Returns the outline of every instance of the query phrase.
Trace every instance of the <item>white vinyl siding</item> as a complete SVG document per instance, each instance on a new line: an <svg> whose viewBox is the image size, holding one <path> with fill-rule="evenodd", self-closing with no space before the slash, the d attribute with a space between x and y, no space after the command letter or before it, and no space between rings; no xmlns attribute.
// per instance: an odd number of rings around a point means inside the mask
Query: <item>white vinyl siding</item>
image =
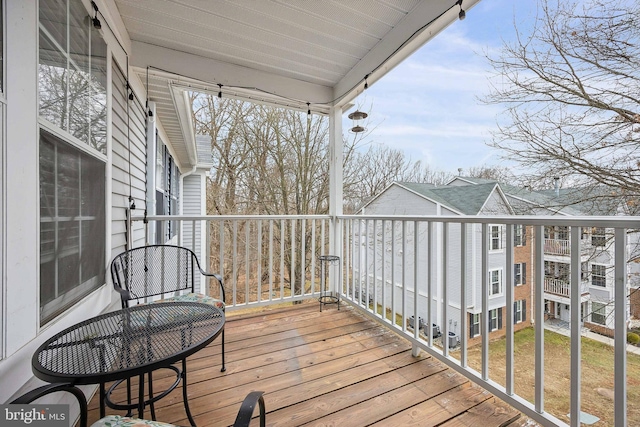
<svg viewBox="0 0 640 427"><path fill-rule="evenodd" d="M126 78L114 59L112 70L112 127L113 131L112 146L112 231L111 258L126 249L126 211L130 205L129 200L130 193L140 214L145 207L146 165L146 142L145 115L144 111L137 101L128 101ZM144 224L138 221L133 223L132 229L133 239L132 247L144 245ZM127 115L127 105L130 109Z"/></svg>

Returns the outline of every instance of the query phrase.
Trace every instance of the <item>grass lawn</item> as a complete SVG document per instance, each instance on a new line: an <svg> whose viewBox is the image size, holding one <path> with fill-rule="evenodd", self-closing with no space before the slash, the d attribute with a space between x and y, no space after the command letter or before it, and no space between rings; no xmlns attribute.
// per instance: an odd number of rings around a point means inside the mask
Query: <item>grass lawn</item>
<svg viewBox="0 0 640 427"><path fill-rule="evenodd" d="M614 426L613 396L614 362L614 349L609 345L583 337L582 344L581 410L601 419L594 426ZM570 338L550 331L545 331L545 410L568 423L570 383ZM533 403L535 378L534 371L535 362L534 328L526 328L514 334L514 366L515 392ZM640 426L640 356L628 352L627 357L627 382L628 426ZM491 379L503 385L505 384L505 353L506 341L503 337L490 343L489 375ZM481 346L475 346L468 350L469 366L479 371L481 367Z"/></svg>

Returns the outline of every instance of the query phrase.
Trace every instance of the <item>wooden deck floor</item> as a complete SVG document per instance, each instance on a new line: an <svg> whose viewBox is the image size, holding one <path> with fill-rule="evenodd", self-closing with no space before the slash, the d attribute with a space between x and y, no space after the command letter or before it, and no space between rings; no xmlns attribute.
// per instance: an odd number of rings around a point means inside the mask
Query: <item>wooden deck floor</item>
<svg viewBox="0 0 640 427"><path fill-rule="evenodd" d="M267 409L267 426L365 426L369 425L384 426L501 426L536 425L513 409L423 352L417 357L411 357L411 343L360 315L350 307L343 304L338 312L335 306L327 307L320 314L317 303L300 305L250 314L228 315L226 326L227 372L220 373L220 339L188 359L188 385L190 407L198 427L232 425L242 400L250 391L263 390ZM156 404L157 420L182 425L188 425L182 402L182 391L180 386ZM159 372L154 377L154 390L160 390L173 379ZM95 396L89 406L89 425L98 418L98 400ZM116 391L116 400L123 397L123 388Z"/></svg>

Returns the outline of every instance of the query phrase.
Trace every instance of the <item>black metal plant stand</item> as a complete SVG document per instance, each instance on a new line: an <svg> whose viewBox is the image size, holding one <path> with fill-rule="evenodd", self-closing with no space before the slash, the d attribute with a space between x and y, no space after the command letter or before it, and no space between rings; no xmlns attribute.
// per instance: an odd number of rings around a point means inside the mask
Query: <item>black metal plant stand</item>
<svg viewBox="0 0 640 427"><path fill-rule="evenodd" d="M326 275L327 271L331 265L338 265L338 287L335 289L339 289L342 275L341 268L340 257L333 255L322 255L318 257L320 264L321 272L320 295L319 299L320 305L320 311L322 312L323 305L328 304L338 304L338 311L340 308L340 299L337 292L334 292L328 289L329 287L327 283Z"/></svg>

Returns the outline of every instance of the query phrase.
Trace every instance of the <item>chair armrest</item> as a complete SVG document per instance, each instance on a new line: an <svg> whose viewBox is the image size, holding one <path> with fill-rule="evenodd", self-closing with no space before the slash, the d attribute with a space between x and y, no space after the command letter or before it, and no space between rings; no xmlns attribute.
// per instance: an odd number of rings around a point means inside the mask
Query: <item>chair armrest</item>
<svg viewBox="0 0 640 427"><path fill-rule="evenodd" d="M80 407L80 427L87 427L87 403L85 395L80 389L73 385L64 383L65 384L52 384L47 384L30 391L7 403L12 404L28 404L46 395L53 393L62 391L72 393L76 398Z"/></svg>
<svg viewBox="0 0 640 427"><path fill-rule="evenodd" d="M136 298L131 294L131 292L118 286L114 286L114 288L120 295L124 305L126 303L125 302Z"/></svg>
<svg viewBox="0 0 640 427"><path fill-rule="evenodd" d="M216 279L219 282L221 291L221 299L226 305L225 291L223 283L223 279L221 275L215 273L211 273L205 272L202 268L198 267L202 275L206 277L212 277Z"/></svg>
<svg viewBox="0 0 640 427"><path fill-rule="evenodd" d="M257 403L259 405L260 415L260 426L265 427L266 423L266 413L263 395L264 391L253 391L248 394L243 401L233 426L236 427L249 427L252 416Z"/></svg>

